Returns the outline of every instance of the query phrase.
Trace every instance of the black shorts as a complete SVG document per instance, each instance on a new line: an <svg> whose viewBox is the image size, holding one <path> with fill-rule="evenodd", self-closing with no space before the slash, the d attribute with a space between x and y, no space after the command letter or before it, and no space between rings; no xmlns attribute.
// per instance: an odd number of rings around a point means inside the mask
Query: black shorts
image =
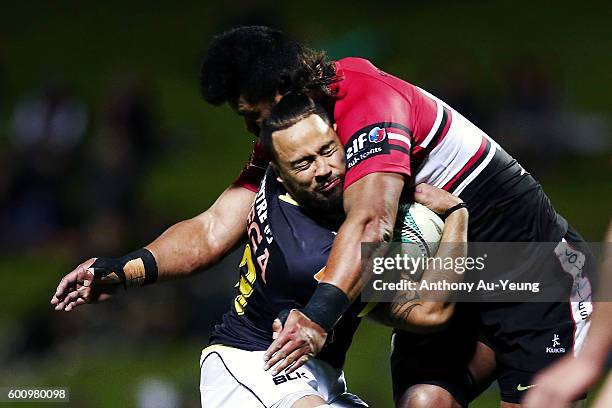
<svg viewBox="0 0 612 408"><path fill-rule="evenodd" d="M562 244L584 255L586 260L584 267L583 276L575 278L582 280L587 287L578 291L568 290L568 300L564 302L487 303L478 304L479 326L479 340L489 346L495 352L496 362L496 378L499 384L502 400L511 403L520 403L527 389L533 385L531 379L539 371L547 367L563 356L577 352L581 348L587 333L592 309L589 270L593 269L595 262L590 252L582 243L582 239L570 226ZM558 259L553 259L560 274L570 275L563 269L563 263ZM574 279L569 279L569 285L573 285Z"/></svg>
<svg viewBox="0 0 612 408"><path fill-rule="evenodd" d="M550 257L539 257L545 262L536 264L529 269L536 273L540 270L552 271L552 281L563 295L558 299L568 299L561 302L498 303L494 302L473 304L478 309L479 321L479 340L494 349L497 365L496 377L500 385L502 401L519 403L534 374L560 358L580 348L585 337L592 308L591 301L591 283L595 262L583 239L555 210L539 183L510 156L499 149L490 165L460 195L468 204L470 211L469 240L475 242L540 242L567 245L583 254L586 260L582 274L577 278L569 272L561 256L551 251ZM510 266L504 273L517 276Z"/></svg>
<svg viewBox="0 0 612 408"><path fill-rule="evenodd" d="M395 330L392 339L391 368L394 399L397 401L410 387L420 384L436 385L448 391L462 407L466 407L482 390L477 389L468 370L468 364L474 353L477 337L477 322L473 313L468 317L468 309L459 304L448 329L438 333L426 334L418 334Z"/></svg>
<svg viewBox="0 0 612 408"><path fill-rule="evenodd" d="M438 385L448 390L462 406L466 406L479 392L471 382L467 367L473 353L474 335L494 351L497 365L495 376L500 386L502 400L511 403L520 402L534 374L558 359L579 349L586 335L592 307L590 301L590 282L578 286L582 288L576 297L576 279L566 270L563 259L552 251L550 258L546 257L546 267L558 277L562 293L567 293L567 301L532 303L489 303L457 304L456 311L472 309L477 321L476 327L459 325L451 326L448 332L422 337L412 334L396 334L394 348L391 359L394 393L397 398L410 386L421 383ZM567 243L587 257L585 275L578 278L586 281L595 265L591 253L582 244L583 240L554 209L539 183L505 152L498 150L490 164L460 195L468 205L470 216L468 239L473 242L530 242ZM506 271L495 271L502 273L513 273L512 266ZM526 270L535 270L543 266L539 264ZM456 322L463 320L452 318Z"/></svg>

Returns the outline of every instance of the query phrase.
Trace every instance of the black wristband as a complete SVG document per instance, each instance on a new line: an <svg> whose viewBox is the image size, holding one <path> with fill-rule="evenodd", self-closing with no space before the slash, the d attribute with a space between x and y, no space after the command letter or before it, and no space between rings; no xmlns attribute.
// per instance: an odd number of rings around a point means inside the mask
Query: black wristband
<svg viewBox="0 0 612 408"><path fill-rule="evenodd" d="M443 221L454 212L462 208L466 208L467 210L467 205L465 202L461 202L452 207L448 209L443 213L442 214L438 214Z"/></svg>
<svg viewBox="0 0 612 408"><path fill-rule="evenodd" d="M343 314L350 305L350 301L346 294L340 289L334 285L329 283L319 283L315 291L307 305L300 311L311 320L319 325L329 333L333 328L337 321L341 318Z"/></svg>
<svg viewBox="0 0 612 408"><path fill-rule="evenodd" d="M94 271L95 278L103 280L119 282L127 289L129 287L141 286L155 282L158 276L158 271L156 261L152 253L144 247L119 258L99 258L90 266Z"/></svg>
<svg viewBox="0 0 612 408"><path fill-rule="evenodd" d="M126 266L130 260L134 260L141 259L144 266L144 279L140 285L134 285L139 286L151 284L158 280L158 269L156 261L153 255L149 250L145 248L140 249L132 252L121 258L127 261L125 263Z"/></svg>

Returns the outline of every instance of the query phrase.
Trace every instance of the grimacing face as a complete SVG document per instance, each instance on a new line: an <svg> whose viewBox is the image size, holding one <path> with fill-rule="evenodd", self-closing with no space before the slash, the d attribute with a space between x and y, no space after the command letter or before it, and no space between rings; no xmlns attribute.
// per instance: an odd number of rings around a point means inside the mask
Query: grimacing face
<svg viewBox="0 0 612 408"><path fill-rule="evenodd" d="M345 173L345 162L344 149L334 129L330 126L318 115L312 114L286 129L274 132L272 136L272 140L276 154L274 165L281 181L287 190L300 204L310 208L322 210L336 210L342 206L343 181Z"/></svg>

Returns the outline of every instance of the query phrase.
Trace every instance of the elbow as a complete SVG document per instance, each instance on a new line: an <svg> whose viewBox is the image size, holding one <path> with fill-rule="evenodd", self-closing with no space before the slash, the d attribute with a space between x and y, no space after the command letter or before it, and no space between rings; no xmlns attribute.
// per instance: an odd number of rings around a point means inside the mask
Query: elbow
<svg viewBox="0 0 612 408"><path fill-rule="evenodd" d="M454 304L447 304L442 306L429 304L431 302L423 302L420 306L417 313L413 314L408 322L405 322L407 326L404 330L422 334L432 333L441 331L447 328L454 310Z"/></svg>
<svg viewBox="0 0 612 408"><path fill-rule="evenodd" d="M188 268L191 272L204 268L206 268L220 261L232 247L223 241L223 236L219 236L218 227L214 220L208 219L203 220L199 219L193 219L189 221L195 224L194 228L195 232L190 243L191 251L188 251L193 255L184 257L184 262L188 264Z"/></svg>
<svg viewBox="0 0 612 408"><path fill-rule="evenodd" d="M440 331L446 328L450 321L454 311L454 304L452 303L442 305L438 305L428 308L426 307L422 309L422 313L419 320L416 325L420 328L423 333L428 333Z"/></svg>

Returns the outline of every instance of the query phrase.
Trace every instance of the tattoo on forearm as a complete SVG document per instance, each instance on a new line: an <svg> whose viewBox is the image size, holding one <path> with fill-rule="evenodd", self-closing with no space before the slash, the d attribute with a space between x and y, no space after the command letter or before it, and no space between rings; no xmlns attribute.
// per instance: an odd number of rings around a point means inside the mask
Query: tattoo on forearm
<svg viewBox="0 0 612 408"><path fill-rule="evenodd" d="M414 308L421 305L421 303L413 303L421 298L417 291L407 291L398 296L392 304L391 303L390 314L394 321L402 322L406 321L410 314Z"/></svg>

